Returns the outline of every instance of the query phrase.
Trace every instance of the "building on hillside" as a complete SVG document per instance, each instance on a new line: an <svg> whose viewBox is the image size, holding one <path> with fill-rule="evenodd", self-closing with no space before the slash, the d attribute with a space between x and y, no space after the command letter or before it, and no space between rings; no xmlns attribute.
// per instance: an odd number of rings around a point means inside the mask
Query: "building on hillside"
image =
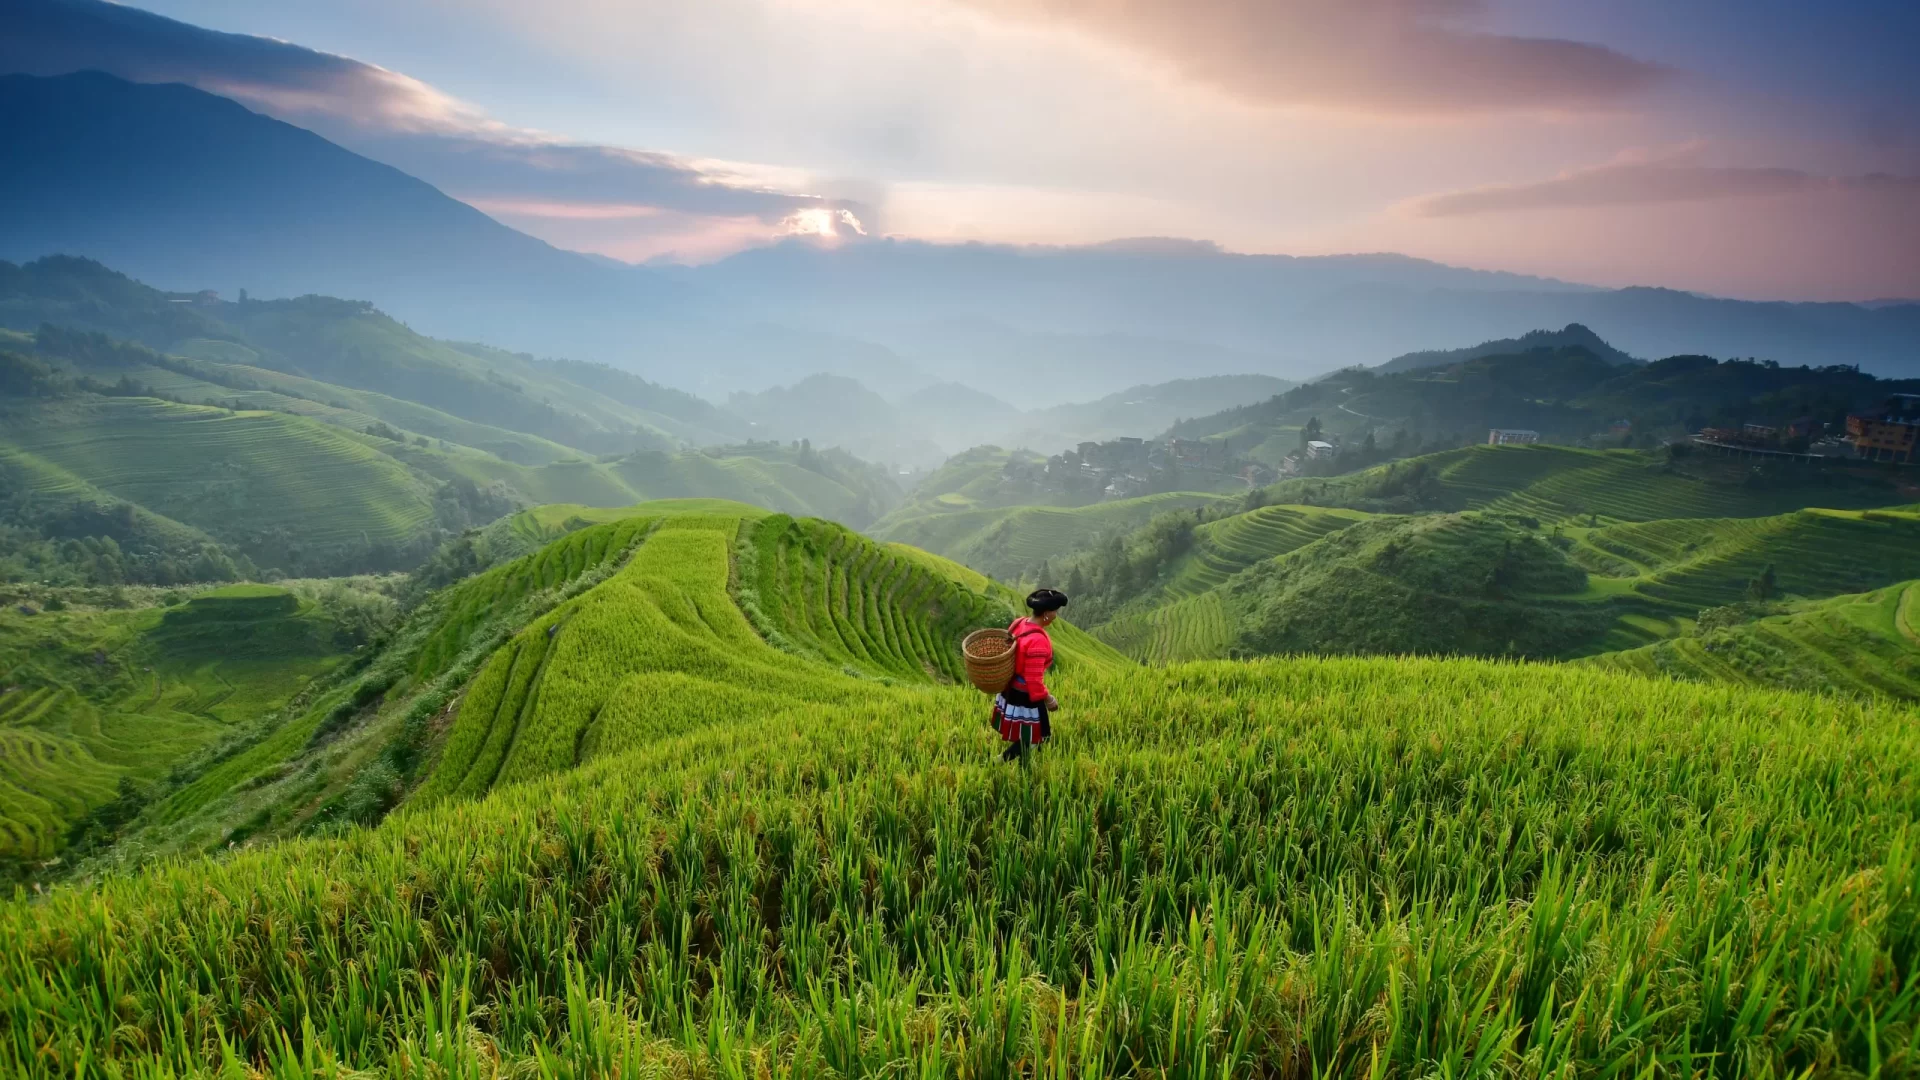
<svg viewBox="0 0 1920 1080"><path fill-rule="evenodd" d="M1541 437L1537 431L1526 429L1508 429L1496 428L1489 431L1488 445L1522 445L1538 443Z"/></svg>
<svg viewBox="0 0 1920 1080"><path fill-rule="evenodd" d="M1633 425L1631 421L1626 419L1613 421L1609 426L1607 434L1617 437L1628 435L1632 433Z"/></svg>
<svg viewBox="0 0 1920 1080"><path fill-rule="evenodd" d="M1810 439L1819 437L1826 430L1823 422L1811 416L1804 416L1795 419L1786 427L1786 438L1805 438Z"/></svg>
<svg viewBox="0 0 1920 1080"><path fill-rule="evenodd" d="M1333 443L1317 440L1307 442L1307 455L1309 459L1318 460L1326 460L1334 458L1338 453L1338 449Z"/></svg>
<svg viewBox="0 0 1920 1080"><path fill-rule="evenodd" d="M1750 443L1770 443L1778 440L1779 430L1776 426L1749 422L1742 425L1741 435L1744 440Z"/></svg>
<svg viewBox="0 0 1920 1080"><path fill-rule="evenodd" d="M1847 431L1857 456L1871 460L1912 464L1920 461L1920 395L1901 394L1890 397L1882 407L1847 417Z"/></svg>

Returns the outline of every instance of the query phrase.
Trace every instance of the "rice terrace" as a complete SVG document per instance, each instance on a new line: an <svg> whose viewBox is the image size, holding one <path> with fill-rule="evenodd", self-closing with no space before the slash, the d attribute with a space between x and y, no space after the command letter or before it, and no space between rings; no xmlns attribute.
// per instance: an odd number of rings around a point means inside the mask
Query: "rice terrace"
<svg viewBox="0 0 1920 1080"><path fill-rule="evenodd" d="M33 1080L591 1080L750 1078L1557 1080L1920 1079L1920 288L1912 139L1884 118L1920 115L1911 6L1489 4L750 0L684 5L13 0L0 15L0 723L0 1078Z"/></svg>

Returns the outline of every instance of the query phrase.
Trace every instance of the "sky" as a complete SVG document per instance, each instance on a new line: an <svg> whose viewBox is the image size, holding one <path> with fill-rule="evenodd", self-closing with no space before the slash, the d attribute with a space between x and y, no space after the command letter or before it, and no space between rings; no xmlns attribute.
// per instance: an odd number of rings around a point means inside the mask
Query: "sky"
<svg viewBox="0 0 1920 1080"><path fill-rule="evenodd" d="M37 29L0 46L0 70L93 65L137 79L191 81L418 175L512 225L558 245L626 260L705 261L791 233L1072 245L1141 236L1196 237L1238 252L1309 254L1383 251L1611 286L1656 285L1749 299L1864 300L1920 294L1920 17L1912 0L1254 0L288 0L151 0L102 14L95 0L0 0L0 15ZM140 16L143 10L222 34L205 34Z"/></svg>

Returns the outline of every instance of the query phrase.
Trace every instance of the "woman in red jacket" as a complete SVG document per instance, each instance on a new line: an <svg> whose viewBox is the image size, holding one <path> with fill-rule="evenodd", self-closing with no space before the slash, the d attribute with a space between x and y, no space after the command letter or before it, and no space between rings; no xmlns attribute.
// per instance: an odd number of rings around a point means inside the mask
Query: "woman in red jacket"
<svg viewBox="0 0 1920 1080"><path fill-rule="evenodd" d="M1052 589L1038 589L1027 597L1026 604L1032 614L1015 620L1008 629L1014 640L1015 670L1008 687L995 698L993 720L1003 740L1009 744L1003 755L1004 762L1018 760L1025 765L1029 747L1045 743L1051 736L1049 714L1058 708L1058 703L1045 686L1045 674L1053 659L1053 650L1046 628L1053 623L1069 600L1063 593Z"/></svg>

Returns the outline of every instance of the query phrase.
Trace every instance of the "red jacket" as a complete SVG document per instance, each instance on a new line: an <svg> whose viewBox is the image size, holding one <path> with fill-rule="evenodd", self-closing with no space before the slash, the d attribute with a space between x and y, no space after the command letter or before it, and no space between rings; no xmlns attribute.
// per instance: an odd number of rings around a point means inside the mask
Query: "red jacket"
<svg viewBox="0 0 1920 1080"><path fill-rule="evenodd" d="M1020 617L1007 628L1015 640L1015 671L1010 688L1023 692L1035 702L1043 701L1050 696L1044 682L1044 675L1053 658L1053 651L1050 639L1044 628L1030 618Z"/></svg>

